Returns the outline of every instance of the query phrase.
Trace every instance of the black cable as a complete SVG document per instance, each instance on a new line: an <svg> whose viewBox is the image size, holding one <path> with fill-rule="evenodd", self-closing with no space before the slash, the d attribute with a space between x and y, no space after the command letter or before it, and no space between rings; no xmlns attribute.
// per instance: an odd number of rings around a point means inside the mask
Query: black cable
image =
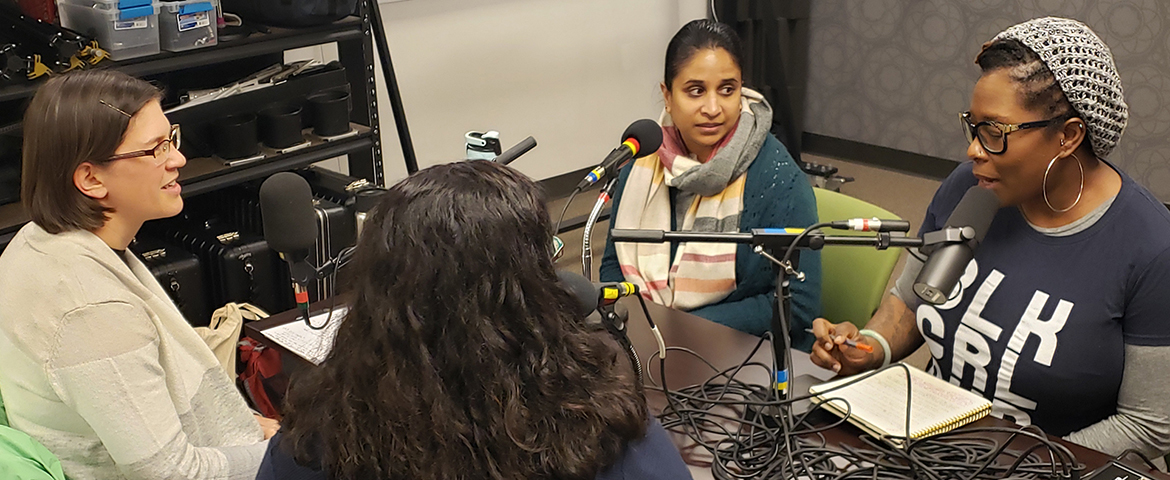
<svg viewBox="0 0 1170 480"><path fill-rule="evenodd" d="M1130 455L1133 455L1138 457L1148 466L1151 471L1157 471L1160 469L1154 465L1150 458L1143 453L1135 449L1127 449L1115 457L1114 456L1114 460L1121 460Z"/></svg>
<svg viewBox="0 0 1170 480"><path fill-rule="evenodd" d="M1081 468L1067 448L1049 439L1037 427L967 427L915 439L911 438L912 383L909 368L900 363L862 374L818 394L794 396L781 400L771 385L754 384L740 379L744 372L762 368L769 379L775 378L776 358L767 363L751 360L772 335L767 332L737 366L720 369L692 349L668 346L666 350L695 357L712 371L710 377L701 383L672 391L667 383L665 358L658 358L658 383L651 373L651 358L646 361L647 390L662 391L667 403L658 417L664 428L684 436L711 456L711 475L720 480L799 478L803 479L986 480L1005 478L1076 478ZM859 437L864 446L829 445L823 433L847 423L853 409L845 399L833 399L831 393L893 368L901 368L906 378L907 392L903 435L878 438L865 434ZM809 421L816 409L831 400L844 412L835 421L819 425ZM801 232L787 248L780 262L782 269L805 236L828 224L817 224ZM1017 439L1029 439L1035 443L1021 453L1008 450ZM797 401L811 400L811 409L798 415L792 408ZM996 441L990 434L1007 435L1006 441ZM790 349L785 350L787 365L792 365Z"/></svg>
<svg viewBox="0 0 1170 480"><path fill-rule="evenodd" d="M348 247L342 249L335 258L328 260L326 263L328 270L327 275L334 286L338 285L337 280L337 272L351 260L356 251L356 245ZM325 322L318 326L314 326L310 320L310 312L306 309L303 313L305 316L305 322L310 329L315 330L322 330L326 328L333 317L338 295L336 290L329 296L330 300Z"/></svg>
<svg viewBox="0 0 1170 480"><path fill-rule="evenodd" d="M829 222L819 222L801 231L787 247L781 261L782 264L787 264L789 261L793 252L797 249L801 240L802 240L809 234L821 228L827 227L832 224Z"/></svg>
<svg viewBox="0 0 1170 480"><path fill-rule="evenodd" d="M928 257L924 255L917 251L919 249L911 248L906 248L905 251L910 255L916 259L924 263L928 260Z"/></svg>
<svg viewBox="0 0 1170 480"><path fill-rule="evenodd" d="M713 371L705 382L672 391L665 381L666 363L659 358L658 384L651 375L645 388L665 392L667 404L659 418L667 429L684 435L712 456L711 472L714 477L723 480L790 478L827 479L889 479L986 480L1002 478L1072 478L1077 461L1065 447L1050 440L1036 427L970 427L906 441L904 436L887 440L903 440L899 447L868 435L861 435L865 447L829 446L821 432L836 428L847 421L851 408L845 400L834 400L842 404L846 414L826 426L809 423L813 410L795 416L790 407L794 402L809 399L809 395L796 396L782 401L777 400L769 386L748 383L737 378L746 370L760 368L770 371L770 365L750 360L762 346L765 338L761 338L740 364L721 370L693 350L669 346L667 350L695 357ZM896 364L863 375L821 393L821 399L813 402L813 409L831 397L830 393L891 368L899 368L909 377L908 367ZM1014 442L1022 438L1033 440L1035 444L1018 455L1007 450ZM1010 435L1005 441L996 441L988 436L993 433ZM781 414L773 417L763 413L766 408L780 409ZM1050 461L1036 453L1047 451Z"/></svg>
<svg viewBox="0 0 1170 480"><path fill-rule="evenodd" d="M567 198L563 207L562 211L558 217L553 233L555 235L560 235L560 228L565 215L572 201L575 197L581 190L580 188L575 188L570 194Z"/></svg>

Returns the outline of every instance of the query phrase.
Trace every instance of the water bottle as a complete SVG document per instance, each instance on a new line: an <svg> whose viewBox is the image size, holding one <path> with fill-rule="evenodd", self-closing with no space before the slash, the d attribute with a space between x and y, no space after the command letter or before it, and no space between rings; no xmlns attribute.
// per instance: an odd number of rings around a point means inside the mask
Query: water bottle
<svg viewBox="0 0 1170 480"><path fill-rule="evenodd" d="M499 138L499 132L495 131L481 132L470 131L465 134L466 144L466 159L476 159L491 160L499 156L502 150Z"/></svg>

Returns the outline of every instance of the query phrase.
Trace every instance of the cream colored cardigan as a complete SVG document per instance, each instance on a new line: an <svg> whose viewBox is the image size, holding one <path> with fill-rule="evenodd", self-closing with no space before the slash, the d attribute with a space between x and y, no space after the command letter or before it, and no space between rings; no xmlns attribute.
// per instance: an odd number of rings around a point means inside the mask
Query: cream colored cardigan
<svg viewBox="0 0 1170 480"><path fill-rule="evenodd" d="M35 438L61 459L65 474L72 479L254 479L267 444L262 431L232 381L144 265L129 252L124 260L92 232L76 231L53 235L31 222L20 230L0 257L0 389L11 425Z"/></svg>

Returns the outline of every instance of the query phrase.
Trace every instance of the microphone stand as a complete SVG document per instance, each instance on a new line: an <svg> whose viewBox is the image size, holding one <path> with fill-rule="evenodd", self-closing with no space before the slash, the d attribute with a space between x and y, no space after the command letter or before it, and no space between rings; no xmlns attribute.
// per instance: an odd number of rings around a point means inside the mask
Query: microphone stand
<svg viewBox="0 0 1170 480"><path fill-rule="evenodd" d="M775 267L777 277L776 288L776 303L774 303L771 329L773 337L772 343L775 366L773 385L778 400L788 399L789 371L788 359L791 348L790 334L791 304L790 280L794 275L797 280L804 281L804 274L798 270L798 261L784 262L777 258L790 248L805 250L819 250L827 245L867 246L881 250L891 247L913 248L925 245L922 239L880 232L873 236L827 236L818 230L805 231L800 229L766 228L752 230L747 233L669 232L658 230L634 230L616 229L611 232L611 238L616 242L654 243L679 242L733 243L752 245L754 252L768 259Z"/></svg>
<svg viewBox="0 0 1170 480"><path fill-rule="evenodd" d="M408 173L412 174L419 170L412 139L409 130L397 79L391 58L385 31L385 27L377 0L368 0L365 2L369 15L369 22L377 49L392 113ZM376 144L380 139L375 138Z"/></svg>
<svg viewBox="0 0 1170 480"><path fill-rule="evenodd" d="M603 187L583 228L582 251L582 275L587 279L592 280L592 252L591 237L593 229L604 205L612 198L612 194L618 179L617 174L608 179L606 183Z"/></svg>

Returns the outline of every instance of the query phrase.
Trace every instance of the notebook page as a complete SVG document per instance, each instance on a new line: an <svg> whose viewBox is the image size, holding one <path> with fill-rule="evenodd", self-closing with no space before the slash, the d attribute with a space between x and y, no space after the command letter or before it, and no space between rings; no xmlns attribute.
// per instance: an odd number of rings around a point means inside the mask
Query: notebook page
<svg viewBox="0 0 1170 480"><path fill-rule="evenodd" d="M303 321L298 320L264 330L263 334L269 339L297 355L317 365L321 364L332 349L334 338L347 310L345 307L338 307L333 310L331 319L328 311L309 316L313 325L320 326L328 320L326 327L319 330L310 329Z"/></svg>
<svg viewBox="0 0 1170 480"><path fill-rule="evenodd" d="M905 436L906 390L906 372L901 368L891 368L858 383L820 396L826 399L841 399L848 401L848 405L839 400L830 400L843 413L851 408L851 415L881 433L894 436ZM909 367L912 382L911 437L921 436L931 429L965 417L991 405L985 398L948 383L913 367ZM847 382L857 377L849 377L810 388L810 392L818 394L833 387Z"/></svg>

